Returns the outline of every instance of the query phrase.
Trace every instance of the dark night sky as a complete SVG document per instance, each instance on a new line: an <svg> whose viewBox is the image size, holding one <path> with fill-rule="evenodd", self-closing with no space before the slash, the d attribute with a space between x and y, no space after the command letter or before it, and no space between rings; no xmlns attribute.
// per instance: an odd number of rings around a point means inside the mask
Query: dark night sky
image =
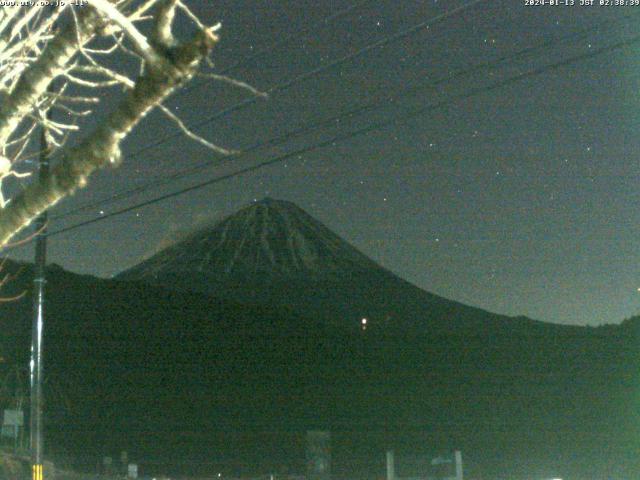
<svg viewBox="0 0 640 480"><path fill-rule="evenodd" d="M465 99L408 120L203 189L51 238L50 260L78 272L109 276L131 266L186 230L229 213L267 195L297 203L372 258L425 290L491 311L568 324L616 323L640 311L638 256L639 147L640 44L633 45ZM527 70L609 45L637 34L637 17L598 29L602 21L640 14L640 7L526 6L524 0L486 1L428 29L377 49L203 127L197 132L225 147L242 148L300 126L302 122L323 118L412 85L422 85L473 65L594 25L587 37L550 45L544 50L491 72L485 71L394 101L364 117L352 118L277 148L266 149L225 165L213 160L211 169L120 202L52 222L54 230L254 163L378 120L383 120ZM350 5L356 0L220 1L191 0L194 10L209 24L222 21L221 43L212 56L219 70L291 33L294 37L287 45L267 51L228 74L264 89L465 3L451 0L420 1L372 0L344 17L317 28L322 19ZM176 131L161 115L151 114L126 141L123 166L98 174L85 190L54 208L54 215L216 156L184 137L134 155L142 147ZM196 79L197 86L167 103L191 126L245 97L248 93L208 80ZM312 26L317 30L308 37L297 32ZM28 248L14 254L24 258Z"/></svg>

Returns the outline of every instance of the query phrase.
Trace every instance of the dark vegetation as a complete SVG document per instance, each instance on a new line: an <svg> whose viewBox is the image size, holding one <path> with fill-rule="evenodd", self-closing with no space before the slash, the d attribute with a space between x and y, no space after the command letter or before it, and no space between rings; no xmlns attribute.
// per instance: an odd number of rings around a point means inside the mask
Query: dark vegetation
<svg viewBox="0 0 640 480"><path fill-rule="evenodd" d="M309 428L330 428L334 433L334 470L346 474L361 464L362 475L380 464L385 448L409 451L463 449L469 473L561 472L565 478L597 478L609 471L638 472L638 318L617 326L594 328L561 327L512 318L509 328L495 328L489 315L458 329L388 332L374 324L363 333L355 317L344 329L281 307L248 306L195 293L74 275L54 267L49 275L46 341L47 400L47 437L49 450L59 455L69 455L87 467L95 465L97 457L126 449L138 457L188 471L223 469L240 472L302 469L302 433ZM1 305L4 367L28 363L30 303L29 299ZM16 290L26 287L27 272L11 286Z"/></svg>
<svg viewBox="0 0 640 480"><path fill-rule="evenodd" d="M67 462L92 470L100 457L125 450L149 472L179 472L209 475L216 470L228 475L304 472L304 434L307 429L328 429L332 431L333 469L337 478L376 478L384 476L384 451L392 447L398 454L442 451L462 449L468 478L526 478L530 475L568 479L640 478L639 377L640 317L616 326L572 327L498 315L451 301L421 290L373 263L294 205L268 199L161 253L113 281L75 275L53 265L48 271L45 345L47 451ZM17 366L28 366L31 300L28 294L22 301L0 304L2 366L6 376ZM2 292L9 297L31 287L29 267ZM361 318L369 319L363 332Z"/></svg>

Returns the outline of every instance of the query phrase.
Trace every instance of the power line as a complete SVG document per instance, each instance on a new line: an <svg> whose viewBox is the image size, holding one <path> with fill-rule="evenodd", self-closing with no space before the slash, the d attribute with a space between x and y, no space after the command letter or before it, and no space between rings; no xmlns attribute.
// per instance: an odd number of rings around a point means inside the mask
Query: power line
<svg viewBox="0 0 640 480"><path fill-rule="evenodd" d="M418 24L385 37L373 43L367 45L355 52L344 56L328 64L320 66L277 85L268 90L270 94L283 91L298 83L308 79L332 68L362 55L371 50L416 33L434 24L441 22L470 8L486 0L473 0L458 7L435 16ZM226 109L196 124L193 128L199 128L215 120L232 112L256 102L259 97L254 96L237 103ZM159 140L143 147L134 152L131 156L135 157L148 150L156 147L182 135L181 133L174 133ZM62 218L86 208L81 206L80 209L75 209L71 212L65 213L53 218ZM250 152L264 145L260 144L258 146L250 147Z"/></svg>
<svg viewBox="0 0 640 480"><path fill-rule="evenodd" d="M372 50L417 33L475 6L487 0L471 0L463 5L435 16L418 24L385 37L375 42L366 45L355 52L344 56L334 61L298 75L272 87L265 92L271 95L284 91L319 74L359 57ZM220 118L253 104L262 97L251 96L195 124L191 129L197 129ZM140 148L131 155L137 156L146 151L156 147L176 138L181 137L182 133L177 132Z"/></svg>
<svg viewBox="0 0 640 480"><path fill-rule="evenodd" d="M524 48L512 53L506 54L495 59L474 65L423 85L407 87L398 92L384 96L376 102L370 102L322 120L310 123L281 135L257 143L230 157L222 157L220 163L214 163L207 161L191 166L159 179L151 181L128 190L117 192L106 198L83 205L62 214L52 217L56 219L65 218L72 215L130 197L151 188L162 186L207 168L231 161L236 161L261 148L279 145L291 139L326 126L330 126L338 121L368 112L386 104L391 99L396 100L413 94L417 91L434 88L457 79L467 77L481 70L497 68L507 63L533 54L540 50L544 51L550 46L556 46L562 43L584 37L595 29L601 29L605 27L612 27L628 19L640 15L638 13L628 15L616 20L607 20L595 26L591 26L580 29L558 38L552 38L533 46Z"/></svg>
<svg viewBox="0 0 640 480"><path fill-rule="evenodd" d="M329 139L279 156L274 158L228 174L216 177L200 183L121 209L117 211L51 232L49 236L57 235L101 221L193 191L284 161L293 157L300 156L319 149L377 130L381 129L400 122L400 120L413 118L443 107L457 101L492 91L523 80L530 78L619 49L630 46L640 41L640 36L635 36L630 39L572 57L519 74L484 87L479 87L422 108L414 110L403 115L386 121L377 122L353 131L337 135Z"/></svg>

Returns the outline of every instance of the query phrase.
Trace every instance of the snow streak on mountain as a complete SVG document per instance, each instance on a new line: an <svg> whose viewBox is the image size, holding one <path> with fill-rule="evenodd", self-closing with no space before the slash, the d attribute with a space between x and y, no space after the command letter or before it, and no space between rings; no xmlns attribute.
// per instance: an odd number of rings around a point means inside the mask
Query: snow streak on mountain
<svg viewBox="0 0 640 480"><path fill-rule="evenodd" d="M512 328L512 319L455 302L418 288L379 265L342 239L293 203L267 198L243 209L209 228L202 229L118 276L117 280L138 281L175 290L199 292L245 304L283 307L336 328L359 331L363 317L367 319L367 332L372 329L405 332L432 332L437 329L462 331L482 327L486 333L490 329ZM528 328L537 322L521 319L518 324Z"/></svg>
<svg viewBox="0 0 640 480"><path fill-rule="evenodd" d="M260 273L284 276L301 273L321 275L349 271L363 271L382 268L293 203L267 198L243 209L212 227L195 232L186 239L162 251L122 274L120 278L133 279L152 279L167 274L194 272L214 274L218 276L244 276Z"/></svg>

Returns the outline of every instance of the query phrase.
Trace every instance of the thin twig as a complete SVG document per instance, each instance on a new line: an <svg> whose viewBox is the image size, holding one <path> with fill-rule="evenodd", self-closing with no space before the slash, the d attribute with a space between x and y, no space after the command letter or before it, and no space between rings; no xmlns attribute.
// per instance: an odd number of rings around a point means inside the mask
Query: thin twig
<svg viewBox="0 0 640 480"><path fill-rule="evenodd" d="M227 155L237 154L239 151L225 149L212 143L189 130L187 126L183 123L181 119L171 112L167 107L163 105L159 105L160 110L177 124L180 129L190 138L212 150L223 155Z"/></svg>
<svg viewBox="0 0 640 480"><path fill-rule="evenodd" d="M268 93L259 90L245 82L223 75L211 73L198 73L197 76L209 78L229 84L233 86L247 90L256 96L268 98Z"/></svg>

